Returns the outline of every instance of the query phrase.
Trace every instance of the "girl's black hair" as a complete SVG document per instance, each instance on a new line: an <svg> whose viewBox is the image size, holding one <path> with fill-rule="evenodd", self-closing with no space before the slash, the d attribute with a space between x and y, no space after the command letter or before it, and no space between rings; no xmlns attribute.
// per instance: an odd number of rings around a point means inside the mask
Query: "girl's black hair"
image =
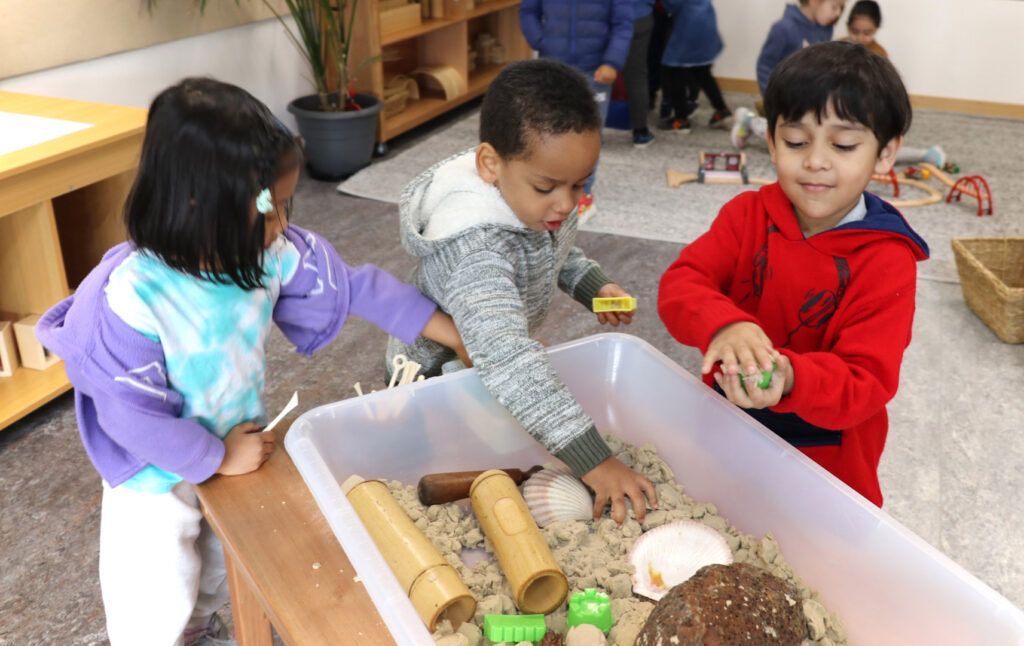
<svg viewBox="0 0 1024 646"><path fill-rule="evenodd" d="M805 47L786 58L772 71L764 93L764 106L769 136L773 137L779 117L785 122L801 120L807 112L813 112L820 122L830 101L839 119L863 124L873 132L879 144L879 150L895 137L903 135L909 130L912 119L912 110L908 95L898 72L888 59L872 53L864 47L850 42L830 41Z"/></svg>
<svg viewBox="0 0 1024 646"><path fill-rule="evenodd" d="M593 92L587 79L579 72L567 65L551 59L532 59L509 63L490 84L481 106L479 140L491 144L502 159L514 159L526 153L531 137L538 135L558 135L570 132L580 133L600 130L602 123Z"/></svg>
<svg viewBox="0 0 1024 646"><path fill-rule="evenodd" d="M137 176L128 197L124 215L129 237L139 249L155 254L172 268L194 276L226 284L232 282L246 290L262 287L265 226L263 216L253 217L252 203L263 188L272 188L278 177L301 164L301 153L293 136L263 103L241 88L209 78L187 78L161 92L151 103Z"/></svg>
<svg viewBox="0 0 1024 646"><path fill-rule="evenodd" d="M847 22L847 26L858 16L864 16L871 20L878 29L881 25L881 14L879 4L874 0L858 0L851 9Z"/></svg>

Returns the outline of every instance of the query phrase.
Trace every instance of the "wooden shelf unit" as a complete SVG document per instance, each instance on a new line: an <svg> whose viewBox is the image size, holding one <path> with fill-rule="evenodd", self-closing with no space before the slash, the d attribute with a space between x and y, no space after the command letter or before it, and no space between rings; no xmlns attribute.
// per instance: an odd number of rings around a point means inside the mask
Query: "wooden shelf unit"
<svg viewBox="0 0 1024 646"><path fill-rule="evenodd" d="M386 81L397 74L406 75L420 67L445 65L453 67L461 77L466 88L465 93L449 98L421 90L421 99L409 101L405 109L391 116L380 113L376 137L377 142L385 142L452 109L457 106L482 95L505 63L531 57L531 50L521 32L518 14L520 0L488 0L467 10L465 0L444 0L444 18L424 18L421 24L382 36L378 0L369 0L358 3L350 60L356 65L366 60L376 59L353 80L354 91L370 94L382 99ZM493 35L504 49L504 63L479 66L470 72L468 50L481 31ZM399 59L383 61L379 58L384 48L399 52Z"/></svg>
<svg viewBox="0 0 1024 646"><path fill-rule="evenodd" d="M5 92L0 91L0 111L86 123L92 126L64 136L0 155L0 302L0 312L19 317L41 313L71 293L108 248L126 237L121 218L123 203L134 177L145 126L147 110ZM19 367L11 377L0 377L0 430L70 389L62 362L58 363L43 371Z"/></svg>

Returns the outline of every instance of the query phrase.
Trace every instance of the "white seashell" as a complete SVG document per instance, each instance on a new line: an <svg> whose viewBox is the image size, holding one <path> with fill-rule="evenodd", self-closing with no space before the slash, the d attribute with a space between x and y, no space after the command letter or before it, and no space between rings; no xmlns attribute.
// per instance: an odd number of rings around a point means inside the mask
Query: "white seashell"
<svg viewBox="0 0 1024 646"><path fill-rule="evenodd" d="M528 478L523 485L523 497L538 526L543 527L559 520L590 520L593 516L593 499L583 483L570 472L560 468L545 468Z"/></svg>
<svg viewBox="0 0 1024 646"><path fill-rule="evenodd" d="M674 586L690 578L702 567L713 564L727 565L733 563L733 555L724 537L716 530L702 523L689 520L681 520L660 526L641 535L635 542L627 555L627 560L636 568L632 577L634 593L658 601Z"/></svg>

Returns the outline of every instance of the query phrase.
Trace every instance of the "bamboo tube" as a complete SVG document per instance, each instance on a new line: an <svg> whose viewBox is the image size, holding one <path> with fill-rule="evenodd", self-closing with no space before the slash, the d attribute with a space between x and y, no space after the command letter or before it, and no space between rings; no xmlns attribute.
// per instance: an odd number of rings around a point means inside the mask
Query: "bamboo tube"
<svg viewBox="0 0 1024 646"><path fill-rule="evenodd" d="M352 476L341 485L343 490L418 613L432 633L438 623L447 618L455 628L472 618L476 608L476 601L457 573L404 511L383 482L375 480L364 480L358 476Z"/></svg>
<svg viewBox="0 0 1024 646"><path fill-rule="evenodd" d="M489 470L481 474L472 484L470 490L471 503L480 525L492 544L500 565L508 580L518 607L525 614L547 614L553 612L564 600L568 592L568 582L538 528L514 482L507 474L499 470Z"/></svg>

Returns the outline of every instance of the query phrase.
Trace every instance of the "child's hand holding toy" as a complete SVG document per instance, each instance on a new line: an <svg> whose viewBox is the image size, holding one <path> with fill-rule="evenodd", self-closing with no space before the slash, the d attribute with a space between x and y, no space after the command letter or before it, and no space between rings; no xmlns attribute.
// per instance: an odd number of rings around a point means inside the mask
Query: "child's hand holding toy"
<svg viewBox="0 0 1024 646"><path fill-rule="evenodd" d="M260 432L260 427L253 422L249 421L238 424L232 428L224 439L225 453L217 473L224 475L240 475L257 470L270 456L274 448L275 437L273 432Z"/></svg>
<svg viewBox="0 0 1024 646"><path fill-rule="evenodd" d="M721 362L721 373L716 373L714 379L730 401L744 408L765 408L777 404L784 395L792 391L794 378L791 364L787 357L774 350L770 340L761 328L754 323L744 321L725 326L715 334L705 354L702 369L703 374L710 373L716 363Z"/></svg>
<svg viewBox="0 0 1024 646"><path fill-rule="evenodd" d="M613 327L617 327L621 323L626 324L630 324L633 316L636 312L635 308L629 311L603 311L597 313L597 317L600 324L610 323ZM597 298L630 298L630 295L619 286L613 283L607 283L597 293Z"/></svg>

